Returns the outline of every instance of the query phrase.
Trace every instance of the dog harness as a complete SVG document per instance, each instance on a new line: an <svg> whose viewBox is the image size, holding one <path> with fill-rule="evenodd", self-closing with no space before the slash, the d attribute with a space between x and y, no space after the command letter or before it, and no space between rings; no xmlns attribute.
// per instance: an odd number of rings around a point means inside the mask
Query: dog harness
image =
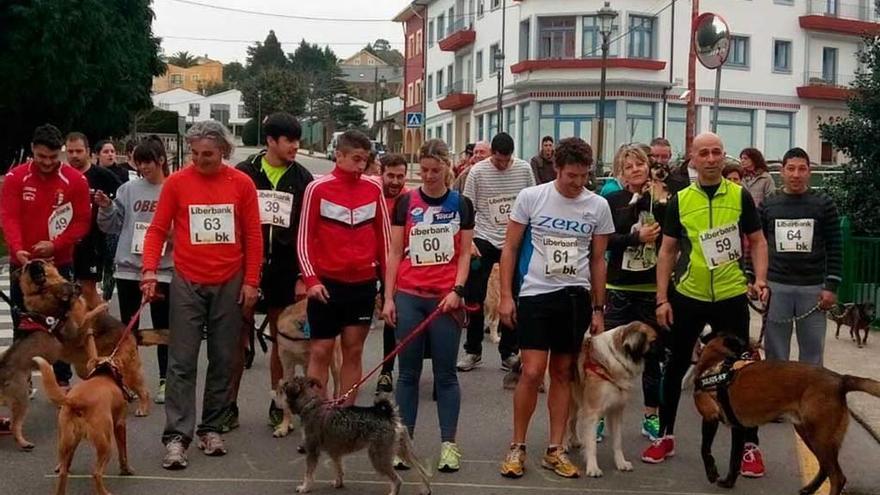
<svg viewBox="0 0 880 495"><path fill-rule="evenodd" d="M593 359L591 351L592 345L592 338L589 338L582 352L586 352L586 357L583 364L583 369L584 373L591 373L603 380L613 385L619 389L623 390L611 377L606 367L597 361Z"/></svg>
<svg viewBox="0 0 880 495"><path fill-rule="evenodd" d="M722 410L727 423L735 427L745 428L736 416L730 403L729 388L735 380L738 371L755 362L755 356L751 353L745 353L738 357L729 357L708 370L697 379L695 385L695 391L705 392L717 402Z"/></svg>
<svg viewBox="0 0 880 495"><path fill-rule="evenodd" d="M103 358L98 360L94 368L91 370L86 378L87 380L95 376L104 375L111 377L116 385L120 388L127 402L131 402L138 396L125 386L122 373L118 366L109 358Z"/></svg>

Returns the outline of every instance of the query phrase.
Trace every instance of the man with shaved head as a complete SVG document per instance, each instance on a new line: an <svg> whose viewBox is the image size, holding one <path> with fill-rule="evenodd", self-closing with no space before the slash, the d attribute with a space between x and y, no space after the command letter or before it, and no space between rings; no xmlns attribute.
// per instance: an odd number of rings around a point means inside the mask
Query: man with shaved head
<svg viewBox="0 0 880 495"><path fill-rule="evenodd" d="M706 324L710 325L714 333L731 335L749 339L749 315L747 293L751 291L767 301L768 248L755 204L747 190L722 177L725 155L722 140L714 133L702 133L694 139L691 151L691 161L697 173L696 181L674 195L668 205L657 269L656 314L659 325L670 330L666 341L673 354L665 371L660 416L660 437L642 454L642 460L649 463L660 463L674 454L674 426L683 378L690 364L693 347ZM764 468L760 451L757 446L757 429L748 429L746 435L746 444L740 472L747 477L763 477ZM754 270L753 280L748 277L742 266L742 237L749 239Z"/></svg>

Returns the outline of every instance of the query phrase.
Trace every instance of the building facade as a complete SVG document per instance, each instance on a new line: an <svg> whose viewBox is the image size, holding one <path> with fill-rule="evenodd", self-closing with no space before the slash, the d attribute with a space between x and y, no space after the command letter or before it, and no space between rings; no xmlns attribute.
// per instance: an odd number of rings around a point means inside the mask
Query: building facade
<svg viewBox="0 0 880 495"><path fill-rule="evenodd" d="M178 88L193 92L201 92L203 88L212 83L223 83L223 64L218 61L200 57L196 65L185 68L171 64L167 64L167 69L164 75L153 78L152 93L161 93Z"/></svg>
<svg viewBox="0 0 880 495"><path fill-rule="evenodd" d="M424 84L426 43L425 34L425 23L427 12L425 0L416 0L409 5L399 14L393 20L404 24L405 44L403 85L403 115L420 114L424 123L426 89ZM414 127L407 124L404 117L403 142L403 153L410 155L415 155L425 140L423 126Z"/></svg>
<svg viewBox="0 0 880 495"><path fill-rule="evenodd" d="M185 117L188 124L211 119L221 122L228 127L235 136L241 138L244 126L251 117L247 113L240 91L235 89L226 91L209 96L204 96L200 94L182 89L174 89L169 91L152 95L153 105L160 109L178 112L178 116Z"/></svg>
<svg viewBox="0 0 880 495"><path fill-rule="evenodd" d="M565 0L427 0L425 66L426 138L442 137L458 152L469 142L491 138L500 128L514 137L518 155L527 158L537 152L543 135L561 138L578 135L595 146L598 138L598 109L600 97L601 45L597 12L603 3ZM818 122L846 114L847 85L854 79L862 33L879 31L878 16L869 0L752 0L702 0L701 11L717 13L727 20L732 34L730 55L722 73L718 130L729 154L736 156L743 147L758 147L773 161L794 145L806 149L815 163L837 163L843 158L819 138ZM612 0L610 7L618 12L608 54L603 161L609 164L618 145L666 135L678 155L683 153L685 140L687 64L690 40L691 4L651 0ZM696 132L710 130L711 108L714 101L715 72L697 65ZM498 110L499 74L502 80L500 116Z"/></svg>

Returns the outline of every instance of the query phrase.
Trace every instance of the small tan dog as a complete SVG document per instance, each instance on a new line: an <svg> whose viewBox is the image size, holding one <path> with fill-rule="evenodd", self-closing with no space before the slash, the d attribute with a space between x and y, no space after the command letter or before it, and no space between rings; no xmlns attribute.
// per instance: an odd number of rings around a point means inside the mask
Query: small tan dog
<svg viewBox="0 0 880 495"><path fill-rule="evenodd" d="M500 319L498 311L498 307L500 303L500 264L496 264L491 272L487 287L487 292L483 307L486 328L488 328L491 342L498 344L500 341L499 327Z"/></svg>
<svg viewBox="0 0 880 495"><path fill-rule="evenodd" d="M99 361L93 333L90 327L86 332L89 373L88 378L78 383L66 393L58 386L52 366L42 357L33 358L41 372L44 389L49 399L61 408L58 413L58 465L56 469L59 475L56 495L65 495L70 468L76 448L83 439L88 438L95 448L96 460L93 475L96 493L100 495L110 495L103 482L103 475L112 453L112 438L116 441L121 475L133 475L128 463L126 440L127 403L122 386L121 367L111 360ZM89 312L88 321L97 312L106 310L107 304L105 303Z"/></svg>
<svg viewBox="0 0 880 495"><path fill-rule="evenodd" d="M586 440L585 449L586 468L585 473L588 477L600 477L604 474L597 464L597 426L601 417L607 418L611 435L616 468L621 471L632 471L633 465L624 458L622 446L622 430L624 409L627 404L636 378L642 373L645 356L658 335L651 327L641 322L635 322L606 331L596 336L585 335L577 366L577 379L572 385L572 407L569 417L569 447L579 447L578 422Z"/></svg>
<svg viewBox="0 0 880 495"><path fill-rule="evenodd" d="M278 407L283 409L283 419L273 432L273 436L277 438L283 437L293 430L292 420L293 416L286 401L282 400L283 394L281 388L283 383L291 381L297 376L307 377L310 354L309 338L306 332L307 304L308 300L304 299L289 306L278 317L278 335L276 343L283 371L282 378L276 386L273 399ZM341 337L336 337L334 346L333 355L330 367L330 374L333 380L333 396L338 398L341 393L341 370L342 360ZM301 374L295 373L299 367Z"/></svg>

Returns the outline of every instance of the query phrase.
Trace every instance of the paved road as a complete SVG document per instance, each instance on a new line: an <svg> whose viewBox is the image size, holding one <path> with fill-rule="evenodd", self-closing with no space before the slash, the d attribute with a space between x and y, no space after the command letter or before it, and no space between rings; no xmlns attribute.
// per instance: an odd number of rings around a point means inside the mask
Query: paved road
<svg viewBox="0 0 880 495"><path fill-rule="evenodd" d="M464 455L463 468L458 474L437 473L435 467L439 445L436 409L430 397L431 383L430 363L426 363L420 395L422 403L415 440L417 452L431 469L434 493L455 495L592 493L605 494L695 495L729 493L705 482L699 457L699 422L688 393L684 395L678 428L677 456L661 466L641 464L637 459L646 442L638 433L641 396L633 397L625 417L624 450L636 467L633 473L615 472L609 444L599 446L599 463L606 470L604 479L562 480L539 467L540 455L548 434L546 408L542 394L528 439L530 456L525 477L517 481L501 478L496 471L510 439L512 418L512 393L502 389L498 355L487 341L483 367L460 375L463 399L458 441ZM241 398L241 428L226 436L230 453L224 458L206 458L194 448L190 450L190 468L181 472L167 472L160 467L163 448L159 440L165 418L160 406L147 418L128 417L129 453L136 477L116 478L116 466L110 467L109 489L117 494L152 495L157 493L270 494L292 494L304 471L303 456L296 453L299 431L284 439L273 439L265 420L269 399L266 356L259 352L254 367L245 374ZM0 437L0 479L4 480L0 493L35 494L49 493L54 483L55 447L55 410L40 392L32 404L25 431L37 447L30 454L18 451L10 437ZM763 429L761 436L768 472L763 480L741 479L734 492L772 495L796 492L815 467L813 459L798 442L790 424L772 424ZM862 427L852 421L840 460L849 479L849 494L880 495L880 472L877 468L880 446ZM327 483L333 475L326 458L322 461L315 493L387 494L387 484L373 473L365 456L360 453L345 459L348 488L340 493ZM89 446L82 446L73 464L74 478L69 493L80 494L91 493L90 469L94 458ZM372 331L364 353L367 368L380 361L381 333ZM140 350L151 389L157 384L155 352L151 347ZM329 162L302 157L302 162L317 174L330 170ZM716 443L716 456L723 465L726 456L728 432L722 431ZM417 493L416 476L404 473L407 484L401 493ZM358 402L369 404L374 384L370 382ZM200 364L203 374L205 366L204 352Z"/></svg>

